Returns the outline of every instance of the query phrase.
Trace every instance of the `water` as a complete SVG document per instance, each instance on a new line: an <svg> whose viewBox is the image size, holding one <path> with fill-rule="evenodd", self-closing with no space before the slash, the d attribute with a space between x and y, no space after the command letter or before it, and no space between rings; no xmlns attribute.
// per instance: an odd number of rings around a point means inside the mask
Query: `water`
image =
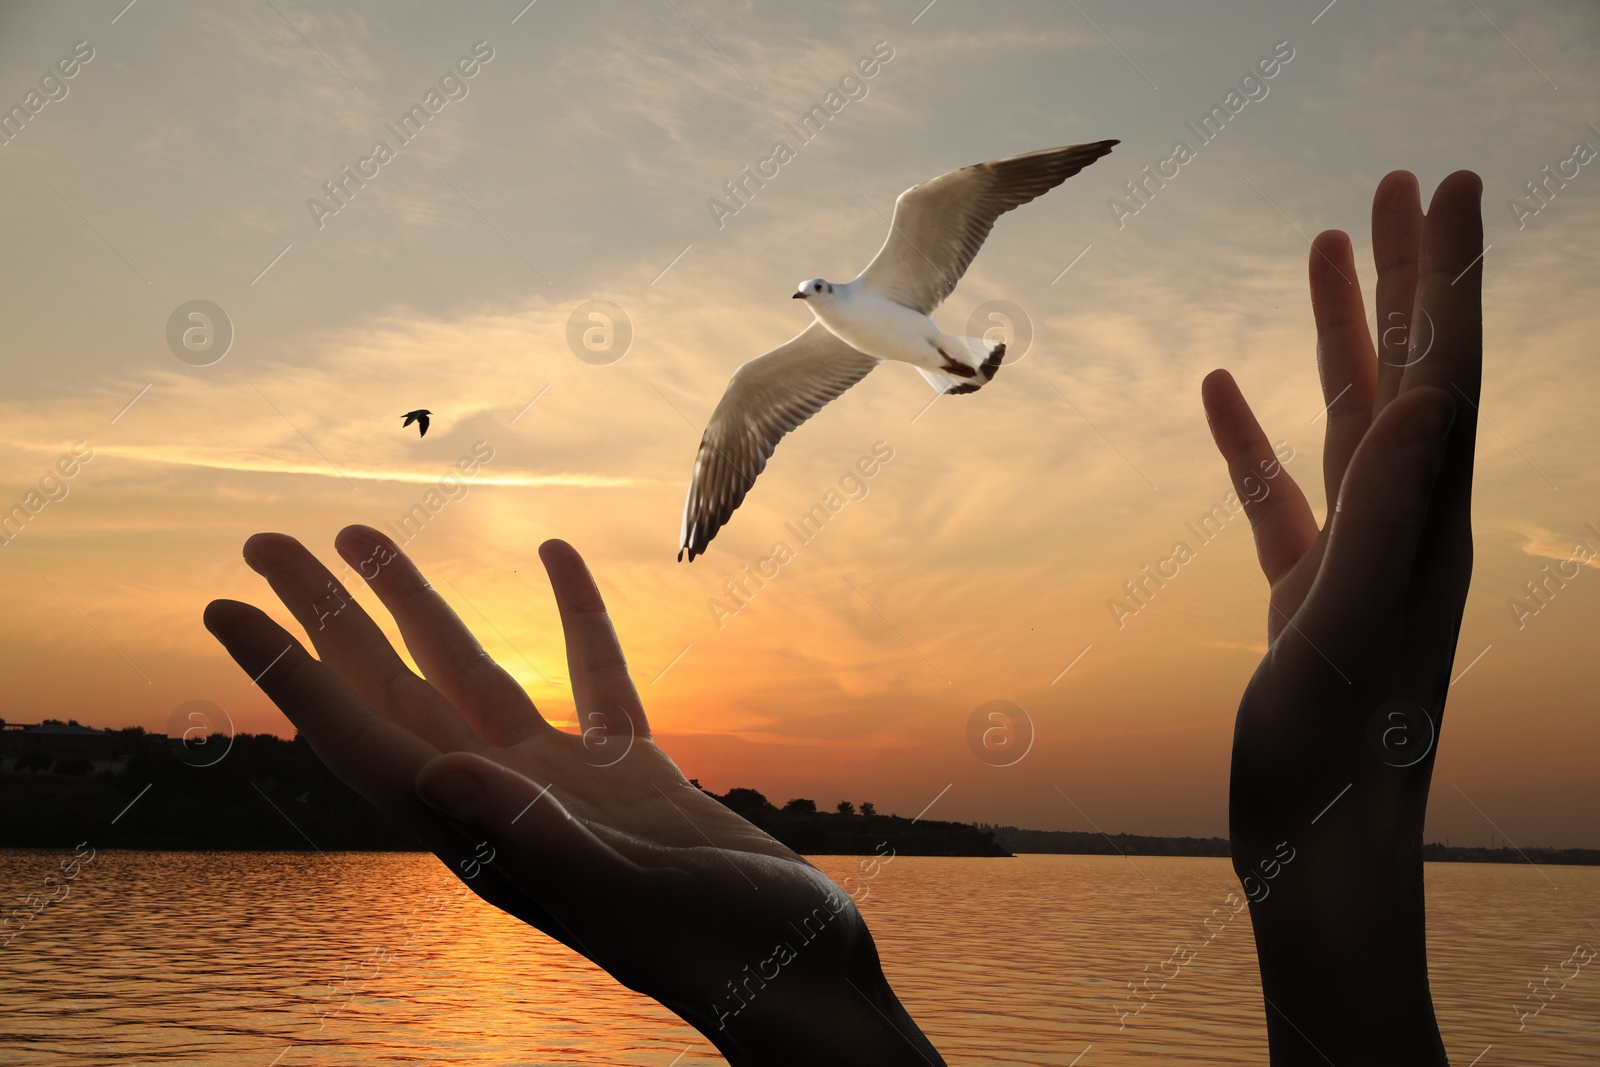
<svg viewBox="0 0 1600 1067"><path fill-rule="evenodd" d="M0 1064L68 1067L159 1062L277 1067L344 1064L695 1065L722 1062L707 1042L673 1016L537 933L466 894L433 856L414 854L164 853L102 851L0 953ZM1029 856L1010 860L899 857L882 869L862 904L898 993L952 1065L1265 1064L1266 1044L1247 912L1231 918L1225 899L1238 888L1226 859ZM1448 864L1428 866L1431 983L1453 1063L1573 1065L1600 1063L1600 960L1584 968L1519 1031L1517 1010L1534 1008L1526 983L1554 975L1578 943L1600 948L1600 869ZM55 873L72 850L0 851L0 903L14 907ZM1159 969L1180 943L1196 954L1138 1016L1126 984ZM856 871L853 857L823 857L817 865L837 878Z"/></svg>

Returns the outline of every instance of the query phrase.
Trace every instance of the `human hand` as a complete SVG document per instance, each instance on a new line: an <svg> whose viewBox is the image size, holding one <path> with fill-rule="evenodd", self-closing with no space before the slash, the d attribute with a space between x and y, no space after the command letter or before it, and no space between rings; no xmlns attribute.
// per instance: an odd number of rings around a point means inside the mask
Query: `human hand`
<svg viewBox="0 0 1600 1067"><path fill-rule="evenodd" d="M1442 181L1424 218L1414 176L1391 172L1376 189L1372 217L1379 344L1369 334L1349 240L1342 231L1323 232L1312 245L1310 275L1322 390L1328 405L1324 460L1328 518L1320 531L1303 494L1276 462L1265 435L1227 372L1208 375L1202 391L1211 430L1250 520L1261 566L1269 584L1268 651L1247 688L1237 715L1230 792L1230 833L1235 867L1252 902L1274 1063L1445 1063L1427 988L1421 847L1430 779L1472 562L1470 498L1481 365L1481 181L1463 170ZM1258 491L1262 474L1272 479L1270 492Z"/></svg>
<svg viewBox="0 0 1600 1067"><path fill-rule="evenodd" d="M410 671L373 621L326 568L292 537L261 533L247 540L243 553L311 637L320 661L260 610L222 599L207 606L205 624L298 728L327 767L427 845L481 897L585 955L628 987L653 997L705 1033L732 1063L940 1063L885 981L870 934L848 895L808 862L690 783L655 742L597 586L574 548L558 540L540 546L563 625L580 735L550 726L510 675L493 662L445 601L390 539L367 526L343 529L335 545L390 611L425 679Z"/></svg>

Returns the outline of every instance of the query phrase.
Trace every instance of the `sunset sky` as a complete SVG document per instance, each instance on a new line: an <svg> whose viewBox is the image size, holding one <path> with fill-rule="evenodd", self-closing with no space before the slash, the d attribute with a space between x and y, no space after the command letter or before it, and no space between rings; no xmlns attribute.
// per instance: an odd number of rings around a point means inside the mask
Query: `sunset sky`
<svg viewBox="0 0 1600 1067"><path fill-rule="evenodd" d="M29 112L0 148L5 389L0 392L0 507L46 502L0 550L1 718L163 728L180 704L213 700L242 732L293 730L200 625L209 599L248 599L293 624L238 552L253 531L286 531L333 562L332 535L346 523L399 524L475 446L491 454L406 545L426 574L554 721L572 715L561 634L535 547L553 535L572 541L597 573L660 741L706 787L872 802L886 810L1052 829L1224 835L1233 709L1264 648L1265 592L1242 515L1202 546L1187 528L1230 493L1199 408L1200 379L1228 366L1321 515L1321 410L1305 276L1309 236L1347 228L1370 286L1370 195L1385 171L1413 169L1425 192L1458 167L1484 176L1486 365L1475 508L1477 561L1434 782L1429 839L1600 848L1599 577L1586 566L1531 616L1510 606L1542 568L1600 548L1599 162L1573 163L1576 143L1600 151L1600 9L1585 3L1245 4L710 3L705 0L353 5L337 15L296 0L229 5L110 1L0 7L0 106ZM984 301L1011 300L1031 324L1032 346L979 394L939 399L910 367L886 365L784 441L750 497L701 560L674 562L683 499L699 433L733 370L811 320L788 295L802 278L850 279L878 249L897 193L950 168L1039 148L1111 138L1122 144L1051 194L1005 217L936 321L956 334ZM1020 763L991 767L968 748L968 719L994 699L1023 707L1037 735ZM177 358L167 339L173 313L195 299L220 306L234 334L226 356ZM568 319L596 299L623 308L633 335L625 356L573 352ZM787 532L875 448L892 455L808 545ZM1196 556L1122 627L1107 602L1183 539ZM724 591L781 540L795 557L741 606ZM1183 140L1195 155L1140 205L1123 188ZM764 164L781 140L793 155L742 205L723 185ZM1246 90L1251 98L1207 144L1185 125ZM789 128L833 91L842 106L808 142ZM439 104L419 133L391 130L432 91ZM1562 168L1578 175L1534 201L1524 186ZM397 417L416 407L435 413L423 439ZM1239 86L1276 49L1276 75Z"/></svg>

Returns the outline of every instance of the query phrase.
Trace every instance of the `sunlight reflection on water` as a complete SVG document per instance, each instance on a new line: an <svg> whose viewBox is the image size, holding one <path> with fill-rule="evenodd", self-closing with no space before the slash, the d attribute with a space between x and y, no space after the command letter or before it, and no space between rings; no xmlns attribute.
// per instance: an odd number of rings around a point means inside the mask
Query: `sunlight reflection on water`
<svg viewBox="0 0 1600 1067"><path fill-rule="evenodd" d="M70 1067L151 1062L296 1067L315 1064L689 1065L722 1062L708 1042L664 1009L625 989L572 953L465 893L437 860L426 854L174 853L101 851L73 882L68 897L46 907L0 953L0 1063ZM861 904L899 994L952 1064L1109 1065L1138 1063L1240 1065L1266 1062L1265 1032L1247 913L1202 925L1238 886L1225 859L1118 857L1030 856L1009 860L899 857L882 869ZM1585 969L1519 1032L1517 1010L1531 1007L1527 984L1555 971L1577 944L1600 945L1600 868L1544 867L1559 892L1528 866L1433 864L1428 867L1430 950L1436 1004L1453 1061L1465 1064L1493 1044L1479 1067L1532 1062L1559 1067L1600 1063L1600 968ZM16 907L71 850L0 851L0 903ZM1169 958L1178 944L1195 954L1136 1017L1127 984ZM857 872L854 857L820 857L816 863L838 879Z"/></svg>

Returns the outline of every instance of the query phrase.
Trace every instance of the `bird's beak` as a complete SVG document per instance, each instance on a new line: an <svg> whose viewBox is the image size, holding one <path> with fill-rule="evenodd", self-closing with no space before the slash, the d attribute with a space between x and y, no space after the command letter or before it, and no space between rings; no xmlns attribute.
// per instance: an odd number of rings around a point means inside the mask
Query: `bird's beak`
<svg viewBox="0 0 1600 1067"><path fill-rule="evenodd" d="M792 299L806 299L806 295L802 292L797 292L792 293Z"/></svg>

